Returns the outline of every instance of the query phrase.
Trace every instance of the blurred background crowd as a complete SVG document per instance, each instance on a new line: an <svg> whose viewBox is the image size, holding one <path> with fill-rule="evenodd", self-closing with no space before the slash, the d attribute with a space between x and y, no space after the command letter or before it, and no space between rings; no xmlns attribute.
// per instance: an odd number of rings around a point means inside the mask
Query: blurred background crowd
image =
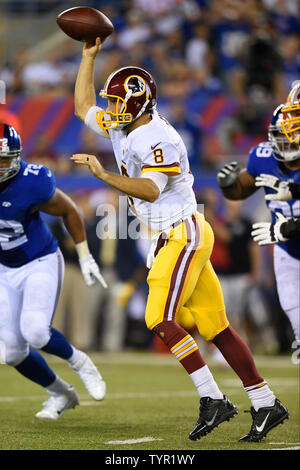
<svg viewBox="0 0 300 470"><path fill-rule="evenodd" d="M70 194L80 207L86 220L89 244L110 286L105 292L99 285L89 289L84 286L73 245L59 220L46 218L59 240L66 262L66 274L63 292L56 316L56 324L79 348L112 351L129 347L162 349L144 325L144 310L147 291L145 261L147 242L143 240L118 239L112 235L100 241L95 230L102 216L96 215L97 206L109 202L119 212L120 196L109 190L87 174L86 170L73 166L68 158L73 152L95 153L109 170L117 171L110 143L89 131L74 115L73 97L74 85L81 56L82 44L67 38L57 26L55 17L65 9L84 4L99 9L109 17L116 30L105 42L95 64L95 88L100 91L108 75L119 67L132 64L150 70L158 84L158 109L176 128L186 144L195 181L194 189L215 232L216 240L212 261L222 283L229 318L255 352L289 352L292 339L290 326L279 305L272 268L271 247L260 248L251 241L251 222L268 219L261 190L244 203L225 202L217 186L216 172L225 162L236 160L245 164L251 147L267 139L267 129L273 110L285 100L293 82L300 77L300 20L298 0L90 0L81 1L33 0L0 0L0 78L6 85L6 104L0 104L0 120L14 125L21 133L25 160L46 165L56 173L57 186ZM129 224L132 219L117 217L115 225ZM185 317L186 327L193 331L192 320Z"/></svg>

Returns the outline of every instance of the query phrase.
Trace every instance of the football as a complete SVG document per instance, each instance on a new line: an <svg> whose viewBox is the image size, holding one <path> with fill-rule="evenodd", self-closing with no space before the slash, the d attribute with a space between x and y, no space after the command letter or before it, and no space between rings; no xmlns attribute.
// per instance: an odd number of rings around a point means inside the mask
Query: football
<svg viewBox="0 0 300 470"><path fill-rule="evenodd" d="M81 7L74 7L66 10L59 14L56 20L58 25L66 35L76 40L86 42L90 44L94 44L97 37L100 37L102 43L114 31L114 27L111 21L99 10L89 7L79 6Z"/></svg>

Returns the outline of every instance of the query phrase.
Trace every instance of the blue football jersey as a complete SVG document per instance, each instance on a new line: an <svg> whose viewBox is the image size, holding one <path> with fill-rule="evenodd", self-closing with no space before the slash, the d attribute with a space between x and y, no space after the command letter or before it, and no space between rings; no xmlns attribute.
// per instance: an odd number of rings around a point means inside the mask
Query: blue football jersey
<svg viewBox="0 0 300 470"><path fill-rule="evenodd" d="M273 175L285 181L300 183L300 170L293 171L288 169L284 165L274 158L270 142L263 142L252 148L250 152L247 164L247 171L254 177L256 177L263 173ZM288 201L280 201L276 200L270 201L266 201L267 205L271 212L273 223L277 220L275 216L275 212L280 212L287 218L296 217L300 217L300 199L295 199ZM300 235L285 242L278 244L292 256L300 260ZM275 192L270 188L264 187L266 194Z"/></svg>
<svg viewBox="0 0 300 470"><path fill-rule="evenodd" d="M54 175L49 169L41 165L29 164L22 160L20 170L10 183L4 190L0 191L0 263L10 267L19 267L39 257L44 256L57 250L57 242L48 227L42 219L39 211L31 212L34 207L49 200L54 194L56 188Z"/></svg>

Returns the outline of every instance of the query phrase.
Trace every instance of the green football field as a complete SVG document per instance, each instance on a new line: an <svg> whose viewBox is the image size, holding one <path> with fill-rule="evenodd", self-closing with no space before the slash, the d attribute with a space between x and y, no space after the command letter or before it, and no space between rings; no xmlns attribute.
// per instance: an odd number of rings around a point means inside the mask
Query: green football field
<svg viewBox="0 0 300 470"><path fill-rule="evenodd" d="M189 377L173 357L167 354L157 354L145 352L126 352L118 354L107 354L101 353L91 354L107 383L107 396L103 402L95 402L89 396L79 378L62 360L45 355L49 363L62 378L75 386L80 396L80 406L68 411L57 421L40 421L33 417L41 408L42 402L49 397L43 389L24 378L13 369L5 365L0 365L0 431L1 435L0 450L78 450L127 451L144 450L148 451L175 450L197 451L202 450L236 450L279 449L300 450L299 421L299 365L292 364L290 356L264 356L256 357L256 363L261 374L269 383L273 391L289 410L291 418L270 432L266 439L257 444L239 443L238 439L250 429L251 418L249 413L244 413L250 403L238 379L230 369L218 368L207 361L221 390L238 406L239 414L229 422L223 423L211 433L200 440L194 442L189 440L188 435L198 417L199 398Z"/></svg>

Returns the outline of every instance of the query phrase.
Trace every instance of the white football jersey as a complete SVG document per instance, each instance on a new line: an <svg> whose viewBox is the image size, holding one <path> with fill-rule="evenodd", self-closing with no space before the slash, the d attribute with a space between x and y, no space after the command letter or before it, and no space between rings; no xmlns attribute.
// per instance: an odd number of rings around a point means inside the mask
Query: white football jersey
<svg viewBox="0 0 300 470"><path fill-rule="evenodd" d="M85 119L85 124L95 132L105 137L110 137L115 157L121 174L128 177L137 178L147 177L147 173L158 172L166 173L171 172L176 175L168 177L168 182L155 202L151 203L137 198L127 197L130 209L142 222L154 231L165 230L178 221L196 212L197 206L193 188L194 177L190 171L186 148L180 136L164 117L160 116L158 112L154 111L150 122L135 129L127 135L124 130L110 129L107 135L97 122L97 113L102 111L100 107L94 106L89 109Z"/></svg>

